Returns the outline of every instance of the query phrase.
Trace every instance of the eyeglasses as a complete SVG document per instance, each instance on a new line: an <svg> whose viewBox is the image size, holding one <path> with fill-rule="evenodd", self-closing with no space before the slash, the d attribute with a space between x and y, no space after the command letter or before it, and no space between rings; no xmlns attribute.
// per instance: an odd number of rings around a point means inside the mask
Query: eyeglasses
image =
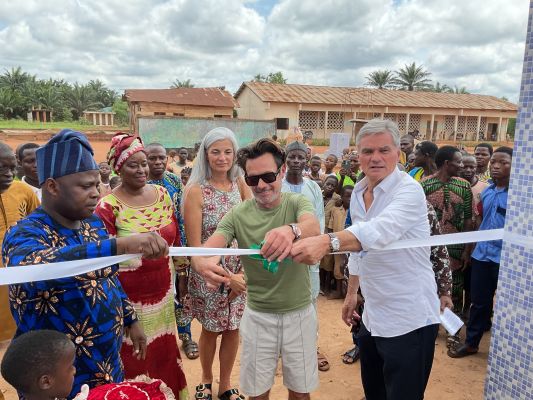
<svg viewBox="0 0 533 400"><path fill-rule="evenodd" d="M260 179L264 182L268 184L272 183L276 180L279 173L280 173L280 169L278 169L277 172L268 172L263 174L252 176L245 176L245 181L248 186L253 187L258 185Z"/></svg>

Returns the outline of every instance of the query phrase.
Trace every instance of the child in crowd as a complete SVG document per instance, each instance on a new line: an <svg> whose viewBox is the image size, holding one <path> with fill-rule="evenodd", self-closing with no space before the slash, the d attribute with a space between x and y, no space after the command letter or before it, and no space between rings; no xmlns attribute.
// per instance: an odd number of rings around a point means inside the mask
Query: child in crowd
<svg viewBox="0 0 533 400"><path fill-rule="evenodd" d="M120 176L116 175L111 178L109 182L111 190L115 189L117 187L121 184L121 180Z"/></svg>
<svg viewBox="0 0 533 400"><path fill-rule="evenodd" d="M192 171L192 168L190 167L186 167L182 169L180 175L183 187L184 186L186 186Z"/></svg>
<svg viewBox="0 0 533 400"><path fill-rule="evenodd" d="M415 166L415 156L414 151L407 156L406 171L407 172L411 171Z"/></svg>
<svg viewBox="0 0 533 400"><path fill-rule="evenodd" d="M340 195L343 205L333 207L328 226L328 232L339 232L345 229L350 205L351 196L354 186L348 185L341 188ZM345 291L343 287L344 271L343 271L347 264L347 257L343 254L334 254L334 262L333 273L336 283L336 290L331 294L330 299L337 299L345 297Z"/></svg>
<svg viewBox="0 0 533 400"><path fill-rule="evenodd" d="M176 150L171 150L168 152L168 156L167 171L169 172L173 172L173 170L172 168L176 161L176 158L177 154Z"/></svg>
<svg viewBox="0 0 533 400"><path fill-rule="evenodd" d="M342 160L348 160L349 158L349 157L351 150L348 146L347 148L344 148L342 152Z"/></svg>
<svg viewBox="0 0 533 400"><path fill-rule="evenodd" d="M27 400L45 400L66 398L72 390L76 369L74 365L75 357L75 346L66 335L60 332L51 330L38 330L25 333L13 340L6 351L0 367L1 373L5 380L11 385Z"/></svg>
<svg viewBox="0 0 533 400"><path fill-rule="evenodd" d="M39 400L66 399L71 393L76 372L75 363L75 357L76 347L66 334L52 330L36 330L24 333L12 341L7 349L0 366L1 374L6 381L18 391L20 397L26 400ZM81 387L81 391L72 400L115 400L134 399L157 400L175 400L173 393L161 380L155 379L142 375L137 377L133 380L120 383L111 383L90 388L91 384L90 380Z"/></svg>
<svg viewBox="0 0 533 400"><path fill-rule="evenodd" d="M338 181L335 175L327 176L324 182L322 191L323 195L323 200L325 212L325 227L329 227L329 222L331 218L331 213L334 207L342 205L341 199L340 195L335 192L338 184ZM324 256L320 264L320 274L321 292L327 295L330 293L332 276L334 264L334 260L333 255L329 255Z"/></svg>
<svg viewBox="0 0 533 400"><path fill-rule="evenodd" d="M321 170L322 165L322 161L320 157L318 156L313 156L310 161L310 173L308 176L308 178L314 181L322 188L323 184L324 175L322 169Z"/></svg>
<svg viewBox="0 0 533 400"><path fill-rule="evenodd" d="M338 160L337 156L333 154L329 154L326 158L324 164L325 168L324 177L325 178L328 176L335 175L334 168L337 166Z"/></svg>
<svg viewBox="0 0 533 400"><path fill-rule="evenodd" d="M99 163L100 184L99 188L100 192L100 197L104 197L109 194L111 193L110 181L111 169L108 163L104 161Z"/></svg>

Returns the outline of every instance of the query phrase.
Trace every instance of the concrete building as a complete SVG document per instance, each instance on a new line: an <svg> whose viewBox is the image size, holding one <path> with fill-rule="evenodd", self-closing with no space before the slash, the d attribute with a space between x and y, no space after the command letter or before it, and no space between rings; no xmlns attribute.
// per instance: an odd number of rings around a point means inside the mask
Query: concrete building
<svg viewBox="0 0 533 400"><path fill-rule="evenodd" d="M126 89L123 99L128 102L129 110L130 126L135 133L138 133L138 117L143 116L176 117L211 118L233 118L233 113L234 109L238 104L230 93L220 88L176 88L172 89Z"/></svg>
<svg viewBox="0 0 533 400"><path fill-rule="evenodd" d="M279 136L284 138L290 127L299 126L302 131L313 131L313 138L328 138L331 133L340 132L351 133L353 128L352 122L359 121L361 126L365 121L374 118L384 118L396 121L402 134L414 131L420 139L439 140L505 140L509 118L516 118L517 108L515 104L492 96L473 94L459 94L359 88L317 86L290 84L273 84L257 82L244 82L234 96L240 105L237 111L239 118L256 119L275 119Z"/></svg>
<svg viewBox="0 0 533 400"><path fill-rule="evenodd" d="M114 126L114 120L115 112L112 111L112 107L106 107L96 111L83 111L83 118L93 125L98 126Z"/></svg>

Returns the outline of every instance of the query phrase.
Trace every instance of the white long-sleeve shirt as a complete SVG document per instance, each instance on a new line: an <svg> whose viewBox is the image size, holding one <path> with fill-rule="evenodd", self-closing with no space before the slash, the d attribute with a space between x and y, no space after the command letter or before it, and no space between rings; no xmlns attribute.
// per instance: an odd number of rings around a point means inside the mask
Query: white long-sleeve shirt
<svg viewBox="0 0 533 400"><path fill-rule="evenodd" d="M399 336L428 325L439 323L439 302L434 274L430 260L430 247L393 250L372 250L401 239L418 238L428 238L430 234L425 195L421 186L407 174L396 169L373 189L373 201L367 212L364 204L363 195L368 185L367 177L356 184L351 197L350 211L353 224L347 229L360 241L363 251L351 254L348 265L350 275L359 275L361 291L366 301L362 320L372 336L387 337Z"/></svg>

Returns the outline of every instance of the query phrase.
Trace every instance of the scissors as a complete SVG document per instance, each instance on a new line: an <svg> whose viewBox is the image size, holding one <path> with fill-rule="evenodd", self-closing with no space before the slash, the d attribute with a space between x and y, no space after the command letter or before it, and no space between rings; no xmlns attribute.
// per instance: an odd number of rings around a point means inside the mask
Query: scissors
<svg viewBox="0 0 533 400"><path fill-rule="evenodd" d="M222 267L226 272L230 273L229 269L226 266L225 256L221 256L220 263L220 264ZM219 290L218 290L220 294L223 294L225 289L225 285L226 284L222 283L219 288Z"/></svg>

